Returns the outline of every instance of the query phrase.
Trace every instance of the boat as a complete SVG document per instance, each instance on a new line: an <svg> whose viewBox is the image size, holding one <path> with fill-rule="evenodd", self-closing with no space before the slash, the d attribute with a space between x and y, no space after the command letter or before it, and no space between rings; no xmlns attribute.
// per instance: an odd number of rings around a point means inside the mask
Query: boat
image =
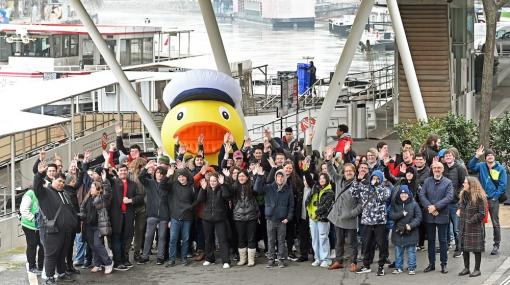
<svg viewBox="0 0 510 285"><path fill-rule="evenodd" d="M355 15L342 15L341 17L328 20L328 24L329 30L330 32L344 37L348 36L352 27L352 25L354 21Z"/></svg>
<svg viewBox="0 0 510 285"><path fill-rule="evenodd" d="M233 18L239 20L246 20L269 24L274 28L286 28L301 27L314 28L315 24L315 0L302 0L298 1L290 0L235 0L233 3Z"/></svg>

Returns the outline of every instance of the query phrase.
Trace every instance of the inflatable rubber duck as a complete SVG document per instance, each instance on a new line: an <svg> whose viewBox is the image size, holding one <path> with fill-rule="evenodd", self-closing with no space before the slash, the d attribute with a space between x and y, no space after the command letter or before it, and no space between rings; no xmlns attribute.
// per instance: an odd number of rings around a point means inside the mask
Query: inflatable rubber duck
<svg viewBox="0 0 510 285"><path fill-rule="evenodd" d="M170 109L163 123L161 132L163 144L167 153L174 158L174 147L178 138L180 145L184 145L188 153L196 155L198 150L198 138L202 133L203 137L204 158L211 164L217 164L218 156L222 146L224 137L227 132L232 133L237 145L241 145L244 138L244 132L243 123L235 108L241 104L242 92L238 82L226 74L212 70L198 69L182 73L175 77L165 88L163 94L163 99L166 105Z"/></svg>

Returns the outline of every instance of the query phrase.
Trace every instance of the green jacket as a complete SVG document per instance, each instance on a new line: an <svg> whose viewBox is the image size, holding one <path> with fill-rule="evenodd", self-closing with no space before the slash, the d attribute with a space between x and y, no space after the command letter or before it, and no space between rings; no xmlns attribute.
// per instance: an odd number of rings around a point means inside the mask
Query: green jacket
<svg viewBox="0 0 510 285"><path fill-rule="evenodd" d="M20 206L21 218L21 224L22 226L32 230L37 230L36 219L36 215L39 211L38 200L33 190L28 190L24 195Z"/></svg>
<svg viewBox="0 0 510 285"><path fill-rule="evenodd" d="M311 220L316 221L327 221L327 216L334 202L334 193L330 184L319 190L320 187L317 182L313 189L306 201L306 206L307 212Z"/></svg>

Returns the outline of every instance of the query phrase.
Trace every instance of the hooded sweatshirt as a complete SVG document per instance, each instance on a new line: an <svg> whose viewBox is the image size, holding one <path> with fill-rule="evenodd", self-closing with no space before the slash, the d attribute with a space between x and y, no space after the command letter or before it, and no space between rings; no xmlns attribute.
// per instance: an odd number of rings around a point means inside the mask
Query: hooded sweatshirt
<svg viewBox="0 0 510 285"><path fill-rule="evenodd" d="M278 170L275 174L275 182L269 184L265 184L265 179L263 175L257 175L256 177L254 189L255 192L265 194L265 215L267 220L271 220L273 222L281 222L286 219L288 220L292 220L294 213L294 197L292 188L286 182L286 177L283 170ZM277 184L276 180L277 175L283 175L284 179L283 183L281 185Z"/></svg>
<svg viewBox="0 0 510 285"><path fill-rule="evenodd" d="M362 218L361 223L364 225L377 225L386 224L387 220L386 215L386 202L391 194L390 190L381 183L384 181L384 176L383 171L375 170L369 180L369 185L358 183L350 189L352 196L357 199L362 205ZM371 184L372 177L375 176L379 177L379 184L375 186Z"/></svg>

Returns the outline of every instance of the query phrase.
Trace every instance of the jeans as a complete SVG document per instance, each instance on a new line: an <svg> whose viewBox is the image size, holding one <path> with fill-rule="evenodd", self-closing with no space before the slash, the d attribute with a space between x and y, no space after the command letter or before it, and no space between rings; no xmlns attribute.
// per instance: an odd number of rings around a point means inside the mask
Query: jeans
<svg viewBox="0 0 510 285"><path fill-rule="evenodd" d="M448 246L447 239L447 232L449 224L442 224L426 223L427 232L428 240L428 257L430 265L435 265L436 255L435 241L436 237L436 228L438 234L440 249L440 257L441 265L446 265L448 256L447 255L447 250Z"/></svg>
<svg viewBox="0 0 510 285"><path fill-rule="evenodd" d="M278 242L278 254L277 259L284 259L286 258L285 254L286 250L286 224L279 222L274 222L270 220L267 220L267 225L268 247L268 257L271 261L275 259L275 247Z"/></svg>
<svg viewBox="0 0 510 285"><path fill-rule="evenodd" d="M400 246L395 246L395 268L403 270L404 259L404 255L405 251L407 251L408 257L408 270L415 270L416 268L416 247L417 246L413 245L412 246L408 246L404 247Z"/></svg>
<svg viewBox="0 0 510 285"><path fill-rule="evenodd" d="M365 254L363 260L363 265L368 268L369 268L374 258L375 252L375 246L371 245L375 242L379 249L379 259L378 263L379 267L383 267L385 263L386 254L388 250L387 247L388 244L385 240L386 236L386 224L380 225L364 225L364 238Z"/></svg>
<svg viewBox="0 0 510 285"><path fill-rule="evenodd" d="M344 249L345 246L349 247L349 255L347 259L351 262L349 263L357 264L358 248L358 238L356 229L346 229L335 227L336 242L335 247L335 251L336 255L335 260L338 262L343 263L344 255L345 252Z"/></svg>
<svg viewBox="0 0 510 285"><path fill-rule="evenodd" d="M238 237L238 244L239 248L246 248L255 249L257 244L256 238L257 220L252 220L254 221L235 221Z"/></svg>
<svg viewBox="0 0 510 285"><path fill-rule="evenodd" d="M74 260L77 263L84 263L86 256L87 243L85 237L82 237L82 233L78 233L75 238L76 254Z"/></svg>
<svg viewBox="0 0 510 285"><path fill-rule="evenodd" d="M229 252L229 247L227 239L227 225L228 221L226 220L216 222L210 221L202 220L203 224L205 239L205 247L206 261L213 263L215 262L215 252L214 233L216 233L217 240L218 240L221 258L223 263L230 263Z"/></svg>
<svg viewBox="0 0 510 285"><path fill-rule="evenodd" d="M453 238L455 241L456 248L455 249L457 252L460 248L460 246L458 238L459 232L459 218L456 214L456 212L458 208L457 204L448 204L450 222L453 226ZM450 230L450 227L448 225L448 240L452 240L452 234Z"/></svg>
<svg viewBox="0 0 510 285"><path fill-rule="evenodd" d="M489 208L489 212L491 220L493 226L494 246L498 246L499 247L501 239L501 230L499 220L499 203L498 199L494 200L495 199L488 199Z"/></svg>
<svg viewBox="0 0 510 285"><path fill-rule="evenodd" d="M39 231L37 230L32 230L27 228L23 226L22 228L25 234L26 241L27 245L26 254L30 269L35 268L42 270L44 262L44 249L40 240ZM37 265L36 262L36 254L37 256Z"/></svg>
<svg viewBox="0 0 510 285"><path fill-rule="evenodd" d="M192 221L171 219L170 233L169 256L169 261L174 263L176 259L177 243L180 237L181 243L181 259L184 263L187 258L189 247L189 240L190 232Z"/></svg>
<svg viewBox="0 0 510 285"><path fill-rule="evenodd" d="M330 225L329 222L312 221L310 218L309 223L310 231L312 239L312 246L314 253L314 257L315 261L325 262L330 263L329 255L330 251L329 237L328 239Z"/></svg>
<svg viewBox="0 0 510 285"><path fill-rule="evenodd" d="M160 221L160 219L155 217L149 217L147 220L147 226L145 236L144 246L143 251L142 258L146 259L149 258L149 253L151 249L152 245L154 239L155 231L158 230L158 241L157 248L158 246L157 257L159 259L164 259L164 251L166 242L166 238L167 226L168 222L166 220Z"/></svg>
<svg viewBox="0 0 510 285"><path fill-rule="evenodd" d="M86 226L85 229L88 241L93 253L93 262L92 260L93 265L98 267L103 266L107 266L112 264L112 261L109 256L104 244L104 238L100 234L99 230L97 226Z"/></svg>

